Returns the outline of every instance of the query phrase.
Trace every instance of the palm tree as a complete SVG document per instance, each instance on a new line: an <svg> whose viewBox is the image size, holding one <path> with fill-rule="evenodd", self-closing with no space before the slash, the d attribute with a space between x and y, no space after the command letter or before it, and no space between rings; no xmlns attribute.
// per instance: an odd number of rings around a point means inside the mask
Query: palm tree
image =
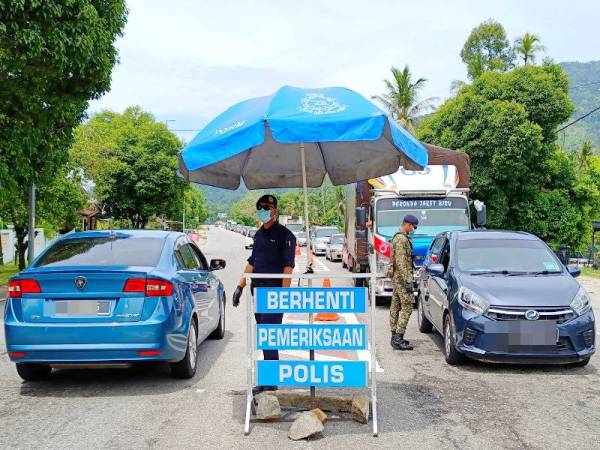
<svg viewBox="0 0 600 450"><path fill-rule="evenodd" d="M585 170L589 168L591 164L591 160L593 155L593 144L591 140L584 141L577 157L577 162L578 168L580 172Z"/></svg>
<svg viewBox="0 0 600 450"><path fill-rule="evenodd" d="M516 39L514 45L514 50L519 56L523 58L524 65L528 65L528 62L535 63L535 59L536 53L545 51L545 47L541 43L540 39L537 35L530 33L525 33L525 35L520 38Z"/></svg>
<svg viewBox="0 0 600 450"><path fill-rule="evenodd" d="M422 115L430 110L434 109L433 103L439 99L432 97L419 101L419 92L424 86L427 80L424 78L420 78L413 82L411 73L407 64L402 71L392 65L391 70L393 77L391 81L386 79L384 81L386 87L386 91L383 95L378 95L371 97L382 103L388 111L392 117L396 121L411 133L415 135L415 129L414 124L417 117Z"/></svg>

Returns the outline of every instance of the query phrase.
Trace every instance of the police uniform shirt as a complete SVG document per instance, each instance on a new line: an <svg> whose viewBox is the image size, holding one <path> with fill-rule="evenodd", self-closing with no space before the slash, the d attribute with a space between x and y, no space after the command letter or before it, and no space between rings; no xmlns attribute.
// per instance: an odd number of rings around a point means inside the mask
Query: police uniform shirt
<svg viewBox="0 0 600 450"><path fill-rule="evenodd" d="M295 255L296 239L292 232L276 221L272 226L267 229L262 227L256 232L251 256L248 259L248 263L254 267L253 273L283 273L283 269L287 266L295 268ZM262 284L259 279L255 280L257 285ZM279 278L278 282L282 282Z"/></svg>

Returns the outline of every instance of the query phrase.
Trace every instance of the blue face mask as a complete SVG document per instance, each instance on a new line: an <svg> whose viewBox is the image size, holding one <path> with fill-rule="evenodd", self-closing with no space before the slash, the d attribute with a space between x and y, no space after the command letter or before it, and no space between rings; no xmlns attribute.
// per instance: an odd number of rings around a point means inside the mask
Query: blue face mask
<svg viewBox="0 0 600 450"><path fill-rule="evenodd" d="M266 209L259 209L256 214L258 219L259 220L263 223L267 222L271 219L271 215L270 210Z"/></svg>
<svg viewBox="0 0 600 450"><path fill-rule="evenodd" d="M408 237L413 237L414 233L414 230L412 230L408 233Z"/></svg>

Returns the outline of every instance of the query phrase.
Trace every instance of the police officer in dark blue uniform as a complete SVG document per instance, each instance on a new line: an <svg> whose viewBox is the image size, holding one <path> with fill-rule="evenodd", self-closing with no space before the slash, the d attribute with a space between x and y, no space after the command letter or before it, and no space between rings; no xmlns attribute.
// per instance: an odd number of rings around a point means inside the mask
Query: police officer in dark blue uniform
<svg viewBox="0 0 600 450"><path fill-rule="evenodd" d="M295 258L296 240L294 234L288 229L277 221L277 199L272 195L264 195L256 202L257 217L263 224L255 235L253 249L244 273L258 273L291 274L295 265ZM252 291L256 287L289 287L292 279L253 279L251 286ZM274 314L256 313L255 317L258 324L282 324L283 314ZM234 308L239 305L241 295L246 283L246 278L241 278L232 298ZM279 355L277 350L263 350L264 360L279 360Z"/></svg>

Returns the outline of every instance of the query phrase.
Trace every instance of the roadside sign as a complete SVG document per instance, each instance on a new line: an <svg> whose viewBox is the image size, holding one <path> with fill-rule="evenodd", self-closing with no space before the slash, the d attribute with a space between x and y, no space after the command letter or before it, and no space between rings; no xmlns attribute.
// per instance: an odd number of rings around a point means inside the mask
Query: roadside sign
<svg viewBox="0 0 600 450"><path fill-rule="evenodd" d="M362 313L366 312L367 289L346 287L336 288L268 288L256 288L256 301L257 307L256 312L261 313L316 313L320 312L355 313Z"/></svg>
<svg viewBox="0 0 600 450"><path fill-rule="evenodd" d="M270 325L258 324L256 328L256 349L262 350L362 350L367 348L367 340L366 325Z"/></svg>
<svg viewBox="0 0 600 450"><path fill-rule="evenodd" d="M277 385L281 386L322 387L367 387L367 362L363 361L269 361L261 360L257 362L258 366L258 376L257 385L262 386L270 386Z"/></svg>

